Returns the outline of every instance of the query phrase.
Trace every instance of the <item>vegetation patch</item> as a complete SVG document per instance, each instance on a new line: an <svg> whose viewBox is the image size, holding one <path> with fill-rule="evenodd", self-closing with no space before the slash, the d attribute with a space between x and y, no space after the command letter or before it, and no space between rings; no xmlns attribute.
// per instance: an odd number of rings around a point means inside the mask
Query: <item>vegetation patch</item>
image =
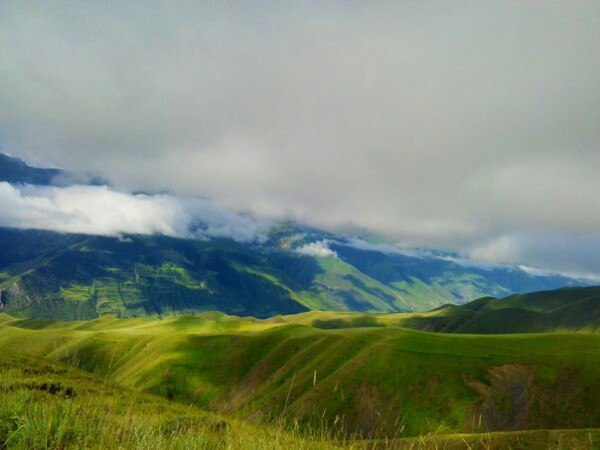
<svg viewBox="0 0 600 450"><path fill-rule="evenodd" d="M336 329L368 327L384 327L385 325L380 322L373 316L357 316L359 317L326 319L317 319L312 322L312 326L321 329Z"/></svg>

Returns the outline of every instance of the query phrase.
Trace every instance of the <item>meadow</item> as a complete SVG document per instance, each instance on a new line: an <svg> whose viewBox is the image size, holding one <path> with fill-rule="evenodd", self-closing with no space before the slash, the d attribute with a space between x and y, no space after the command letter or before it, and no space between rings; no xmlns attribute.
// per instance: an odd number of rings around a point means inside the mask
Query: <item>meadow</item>
<svg viewBox="0 0 600 450"><path fill-rule="evenodd" d="M101 447L271 448L350 447L465 448L466 444L481 448L505 448L508 442L516 448L592 448L599 441L600 401L595 393L599 382L600 335L593 333L555 333L519 335L453 335L412 330L397 326L407 315L369 315L313 312L261 320L210 313L187 317L123 319L106 316L90 321L61 322L44 319L18 319L0 313L0 343L2 367L2 427L0 437L3 446L28 448Z"/></svg>

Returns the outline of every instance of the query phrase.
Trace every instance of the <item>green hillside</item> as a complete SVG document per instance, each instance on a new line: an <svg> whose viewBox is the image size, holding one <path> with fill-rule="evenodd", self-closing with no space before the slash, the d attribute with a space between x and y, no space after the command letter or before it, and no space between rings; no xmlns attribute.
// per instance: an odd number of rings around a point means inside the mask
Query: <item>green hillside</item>
<svg viewBox="0 0 600 450"><path fill-rule="evenodd" d="M201 449L324 449L337 448L370 449L382 448L415 449L437 448L442 449L458 449L468 445L472 448L490 449L495 448L592 448L600 439L600 431L595 429L573 430L537 430L517 432L496 432L480 434L433 434L416 438L397 438L373 441L318 434L301 435L297 428L286 428L281 425L266 426L244 422L231 418L206 412L196 407L167 400L121 387L102 379L60 363L14 355L9 351L0 354L0 448L23 448L72 449L87 448Z"/></svg>
<svg viewBox="0 0 600 450"><path fill-rule="evenodd" d="M317 429L362 438L407 437L425 435L545 429L579 429L600 427L600 401L594 393L600 380L597 369L600 362L600 335L590 333L486 336L437 334L404 329L392 325L331 330L304 325L309 315L311 321L336 319L334 313L312 313L263 320L235 318L217 312L194 317L120 319L105 317L87 322L60 322L38 319L16 319L0 314L0 348L23 355L68 364L125 387L159 395L176 402L188 404L242 419L271 423L281 418L301 432ZM355 319L360 316L338 314L336 318Z"/></svg>
<svg viewBox="0 0 600 450"><path fill-rule="evenodd" d="M495 281L499 273L475 271L444 260L418 258L359 249L346 245L331 244L336 256L317 257L296 252L298 247L333 236L318 230L288 225L272 228L267 241L261 244L246 244L227 239L193 240L154 236L129 236L121 238L56 233L38 230L0 229L0 310L21 317L42 317L66 320L91 319L107 314L128 317L185 315L215 310L241 316L268 317L278 314L292 314L310 310L391 312L427 310L449 302L462 302L485 295L504 295L512 292L504 278ZM562 278L533 278L528 275L520 282L523 274L504 271L501 275L526 290L534 284L562 286L570 281Z"/></svg>
<svg viewBox="0 0 600 450"><path fill-rule="evenodd" d="M104 314L115 314L121 317L164 316L217 310L232 314L262 317L306 311L310 309L393 311L413 309L414 304L403 299L392 289L370 278L338 258L317 258L284 251L263 251L243 245L231 240L215 239L208 241L178 239L155 236L133 236L123 240L112 238L60 234L41 231L0 230L0 247L4 250L0 255L0 309L17 316L65 319L91 319Z"/></svg>
<svg viewBox="0 0 600 450"><path fill-rule="evenodd" d="M499 334L504 333L533 333L559 331L600 331L600 287L574 287L557 290L510 296L502 299L482 298L461 306L450 305L430 314L411 316L402 321L402 325L424 330L451 333Z"/></svg>
<svg viewBox="0 0 600 450"><path fill-rule="evenodd" d="M337 444L333 439L305 438L279 427L252 425L204 411L196 407L169 401L163 398L127 389L64 364L32 358L3 351L0 356L0 448L40 449L93 448L201 449L230 448L258 448L325 449Z"/></svg>

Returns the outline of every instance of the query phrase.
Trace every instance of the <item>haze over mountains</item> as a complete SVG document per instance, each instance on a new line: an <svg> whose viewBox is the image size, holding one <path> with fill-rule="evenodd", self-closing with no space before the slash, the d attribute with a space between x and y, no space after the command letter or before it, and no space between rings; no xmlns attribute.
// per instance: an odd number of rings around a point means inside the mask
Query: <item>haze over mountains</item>
<svg viewBox="0 0 600 450"><path fill-rule="evenodd" d="M373 236L360 238L299 224L293 221L266 222L223 210L204 199L181 199L167 195L123 194L108 187L76 184L64 187L65 176L59 169L34 169L18 159L1 156L0 161L0 190L4 213L0 223L0 270L0 309L15 315L69 319L87 319L110 313L125 317L151 315L191 314L215 309L230 314L262 317L313 310L388 312L426 310L448 303L461 304L483 296L501 297L511 294L558 288L569 285L585 285L591 281L517 267L479 264L454 254L436 251L400 249ZM131 202L121 211L114 212L121 199L123 195ZM104 225L87 228L94 216ZM99 192L103 196L97 205L92 200Z"/></svg>

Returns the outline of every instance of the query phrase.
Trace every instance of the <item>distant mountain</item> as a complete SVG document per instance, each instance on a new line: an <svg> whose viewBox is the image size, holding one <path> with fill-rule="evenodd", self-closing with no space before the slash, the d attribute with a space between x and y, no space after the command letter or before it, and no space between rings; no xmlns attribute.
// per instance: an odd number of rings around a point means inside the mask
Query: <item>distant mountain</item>
<svg viewBox="0 0 600 450"><path fill-rule="evenodd" d="M242 244L229 239L194 240L155 236L128 236L119 238L66 234L37 230L0 229L0 309L17 316L44 317L67 319L88 319L104 314L115 314L122 317L157 315L192 314L203 311L216 310L235 315L263 317L314 310L391 312L425 310L450 302L461 303L483 295L512 293L493 272L471 270L448 261L385 253L351 247L341 238L329 247L338 254L323 257L303 254L297 250L306 242L332 235L286 225L274 228L265 244ZM558 277L535 277L508 269L502 276L527 289L533 286L564 285L575 281Z"/></svg>
<svg viewBox="0 0 600 450"><path fill-rule="evenodd" d="M49 185L64 172L59 169L33 168L20 159L0 153L0 181L12 183L24 183L38 185Z"/></svg>
<svg viewBox="0 0 600 450"><path fill-rule="evenodd" d="M441 252L404 251L365 236L360 239L284 221L271 227L265 242L248 244L224 238L205 240L179 239L153 235L139 236L106 237L60 233L38 230L0 229L0 309L17 316L45 317L61 319L93 318L103 314L115 314L121 317L186 314L215 310L235 315L263 317L314 310L390 312L428 310L448 303L461 304L483 296L503 297L511 294L551 289L572 285L585 285L586 281L557 275L539 276L514 267L503 266L488 268L462 264L456 256ZM99 180L55 169L32 168L19 159L0 155L0 181L31 184L58 184L79 179L93 183Z"/></svg>
<svg viewBox="0 0 600 450"><path fill-rule="evenodd" d="M600 285L592 287L574 287L510 296L503 299L497 299L489 297L482 298L461 306L448 305L439 309L434 313L419 317L412 317L404 321L403 325L429 331L452 333L487 334L548 332L561 331L600 331Z"/></svg>
<svg viewBox="0 0 600 450"><path fill-rule="evenodd" d="M87 184L96 185L107 184L107 181L98 176L84 173L73 172L54 168L37 168L29 165L21 159L0 153L0 182L7 182L13 184L52 185L62 186L72 184Z"/></svg>

